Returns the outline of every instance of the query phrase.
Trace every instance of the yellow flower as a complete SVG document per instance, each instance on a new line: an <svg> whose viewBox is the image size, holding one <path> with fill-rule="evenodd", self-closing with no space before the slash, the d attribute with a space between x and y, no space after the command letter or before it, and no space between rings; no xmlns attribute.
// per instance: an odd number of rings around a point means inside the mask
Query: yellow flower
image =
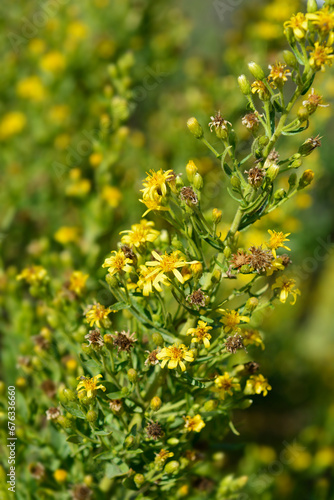
<svg viewBox="0 0 334 500"><path fill-rule="evenodd" d="M23 269L16 279L19 280L24 280L31 285L43 282L47 276L47 271L41 266L30 266L32 267L25 268Z"/></svg>
<svg viewBox="0 0 334 500"><path fill-rule="evenodd" d="M16 87L16 91L19 97L30 99L37 102L44 100L46 96L46 92L41 80L38 76L31 76L23 79L24 80L19 81Z"/></svg>
<svg viewBox="0 0 334 500"><path fill-rule="evenodd" d="M65 68L66 64L66 61L64 56L61 52L57 51L52 51L46 54L45 54L41 60L40 65L42 69L49 72L56 73L62 72Z"/></svg>
<svg viewBox="0 0 334 500"><path fill-rule="evenodd" d="M155 269L152 273L152 275L157 273L154 282L159 282L162 278L167 279L166 273L172 272L177 279L180 283L184 283L184 278L178 269L178 268L186 266L189 264L193 264L197 261L187 262L185 261L178 251L174 251L170 254L165 253L164 255L160 255L156 252L152 250L152 254L156 261L147 261L145 265L155 267Z"/></svg>
<svg viewBox="0 0 334 500"><path fill-rule="evenodd" d="M312 69L316 71L322 70L323 72L325 69L325 65L332 66L334 56L332 47L328 47L324 45L319 44L319 42L315 42L313 50L312 51L312 47L308 47L308 49L311 49L309 62Z"/></svg>
<svg viewBox="0 0 334 500"><path fill-rule="evenodd" d="M258 94L258 95L261 100L267 100L270 96L269 92L266 86L263 81L259 80L255 80L251 85L251 90L253 94Z"/></svg>
<svg viewBox="0 0 334 500"><path fill-rule="evenodd" d="M299 12L295 15L292 16L291 19L285 22L284 25L285 28L291 28L297 40L300 40L304 38L307 30L308 28L307 18L304 14Z"/></svg>
<svg viewBox="0 0 334 500"><path fill-rule="evenodd" d="M274 272L280 270L284 270L285 268L285 267L282 262L282 258L278 257L272 261L270 265L266 270L266 274L267 276L271 276Z"/></svg>
<svg viewBox="0 0 334 500"><path fill-rule="evenodd" d="M205 426L206 425L202 419L200 414L198 414L193 417L189 416L183 417L185 421L185 427L186 431L190 432L191 431L197 432L199 433Z"/></svg>
<svg viewBox="0 0 334 500"><path fill-rule="evenodd" d="M334 26L334 13L329 11L328 6L316 12L306 14L306 18L311 21L315 28L321 32L322 34L326 34L333 30Z"/></svg>
<svg viewBox="0 0 334 500"><path fill-rule="evenodd" d="M292 233L288 233L284 234L283 232L277 232L273 230L267 230L270 235L270 239L268 243L266 244L269 249L271 249L274 256L276 259L276 249L281 248L283 248L290 251L290 248L282 244L286 241L290 241L287 237Z"/></svg>
<svg viewBox="0 0 334 500"><path fill-rule="evenodd" d="M95 324L98 328L106 327L110 326L110 321L108 315L113 311L109 307L107 308L99 303L95 304L91 305L85 313L87 324L88 322L91 327Z"/></svg>
<svg viewBox="0 0 334 500"><path fill-rule="evenodd" d="M192 342L203 342L204 346L208 349L210 346L210 342L211 336L208 332L213 328L209 326L208 327L206 322L199 320L196 328L192 328L188 329L187 334L188 335L192 335Z"/></svg>
<svg viewBox="0 0 334 500"><path fill-rule="evenodd" d="M159 453L157 453L154 460L155 464L159 466L159 467L163 465L167 459L175 455L174 454L174 453L164 449L161 449Z"/></svg>
<svg viewBox="0 0 334 500"><path fill-rule="evenodd" d="M224 400L226 396L226 394L233 395L233 390L239 391L240 389L240 384L237 378L233 377L230 376L228 372L225 372L224 374L216 377L215 382L215 389L219 394L220 398Z"/></svg>
<svg viewBox="0 0 334 500"><path fill-rule="evenodd" d="M103 200L104 200L113 208L114 208L118 207L123 197L122 193L121 192L118 188L111 186L104 186L102 190L101 196Z"/></svg>
<svg viewBox="0 0 334 500"><path fill-rule="evenodd" d="M67 477L67 471L63 469L57 469L53 474L54 479L59 483L62 483L66 481Z"/></svg>
<svg viewBox="0 0 334 500"><path fill-rule="evenodd" d="M130 265L133 261L124 255L124 251L120 250L116 252L116 251L111 252L112 256L108 258L106 258L102 266L103 268L108 267L108 271L110 275L117 274L121 272L129 272L133 269Z"/></svg>
<svg viewBox="0 0 334 500"><path fill-rule="evenodd" d="M261 346L262 350L265 348L262 338L260 334L257 330L249 329L245 329L240 332L243 338L243 342L245 347L249 345L252 345Z"/></svg>
<svg viewBox="0 0 334 500"><path fill-rule="evenodd" d="M280 302L285 303L287 298L289 294L291 294L293 298L291 302L290 302L292 305L296 303L297 297L301 293L299 289L294 289L296 282L296 280L287 278L286 276L281 276L276 279L276 280L272 287L273 290L279 288L280 290Z"/></svg>
<svg viewBox="0 0 334 500"><path fill-rule="evenodd" d="M129 233L122 237L121 242L131 247L133 246L137 247L148 242L152 242L156 240L156 238L160 235L159 231L153 229L154 225L154 222L148 221L146 219L142 219L139 224L135 224L131 226L131 230L126 230L121 232L120 234L125 233Z"/></svg>
<svg viewBox="0 0 334 500"><path fill-rule="evenodd" d="M286 76L291 76L291 73L289 69L286 69L286 65L279 63L274 64L276 65L270 66L270 73L268 77L268 81L271 81L271 85L273 88L280 87L288 80Z"/></svg>
<svg viewBox="0 0 334 500"><path fill-rule="evenodd" d="M245 390L244 389L245 394L259 394L263 393L263 397L267 395L268 391L272 389L267 380L262 374L258 374L260 375L252 375L247 381L246 385Z"/></svg>
<svg viewBox="0 0 334 500"><path fill-rule="evenodd" d="M161 284L166 286L170 286L170 284L161 274L158 280L157 275L158 271L152 274L152 270L144 265L140 265L139 275L139 279L137 283L138 288L143 291L143 296L149 296L150 293L153 293L153 286L158 292L162 292Z"/></svg>
<svg viewBox="0 0 334 500"><path fill-rule="evenodd" d="M97 390L100 389L104 391L107 389L101 384L98 385L98 379L102 378L102 374L99 374L91 378L82 376L77 378L77 380L81 380L77 386L78 398L82 398L86 396L89 398L91 398L95 396Z"/></svg>
<svg viewBox="0 0 334 500"><path fill-rule="evenodd" d="M221 320L219 320L223 323L224 327L224 332L229 332L234 330L237 328L241 321L245 322L249 322L249 317L241 315L236 311L234 310L223 309L219 309L219 312L221 312L223 316Z"/></svg>
<svg viewBox="0 0 334 500"><path fill-rule="evenodd" d="M79 239L79 236L80 230L78 227L70 226L63 226L56 232L54 236L55 240L64 245L68 243L77 243Z"/></svg>
<svg viewBox="0 0 334 500"><path fill-rule="evenodd" d="M192 362L194 359L192 352L183 344L178 345L174 344L169 347L164 347L156 356L157 360L162 360L161 366L163 369L168 362L168 369L174 369L180 366L182 371L186 371L186 367L184 361Z"/></svg>
<svg viewBox="0 0 334 500"><path fill-rule="evenodd" d="M165 196L167 193L167 182L173 179L174 175L172 170L168 170L164 172L161 168L159 171L150 170L146 178L143 182L144 189L142 190L144 199L150 198L154 200L156 195L161 196Z"/></svg>
<svg viewBox="0 0 334 500"><path fill-rule="evenodd" d="M169 211L169 207L168 207L161 205L162 196L155 196L155 198L153 199L146 197L143 198L145 199L139 199L140 202L144 204L147 208L147 209L141 217L145 217L150 211L155 211L153 210L160 211Z"/></svg>
<svg viewBox="0 0 334 500"><path fill-rule="evenodd" d="M13 135L20 133L26 125L27 121L26 116L22 112L18 111L11 111L4 115L0 123L0 139L6 139Z"/></svg>
<svg viewBox="0 0 334 500"><path fill-rule="evenodd" d="M70 291L72 291L78 295L80 295L85 287L86 282L89 276L88 274L84 274L83 272L79 271L73 271L73 272L70 277L70 283L68 287Z"/></svg>

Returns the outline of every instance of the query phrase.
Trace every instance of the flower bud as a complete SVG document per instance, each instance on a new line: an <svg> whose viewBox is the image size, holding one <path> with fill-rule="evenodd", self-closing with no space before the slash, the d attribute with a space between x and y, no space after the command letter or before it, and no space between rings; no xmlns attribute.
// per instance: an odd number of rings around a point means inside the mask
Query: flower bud
<svg viewBox="0 0 334 500"><path fill-rule="evenodd" d="M203 271L203 266L200 262L196 262L190 266L192 274L195 279L199 279L202 275Z"/></svg>
<svg viewBox="0 0 334 500"><path fill-rule="evenodd" d="M98 413L94 410L89 410L86 415L86 418L88 422L93 423L97 420L98 416Z"/></svg>
<svg viewBox="0 0 334 500"><path fill-rule="evenodd" d="M245 95L250 95L251 93L251 88L250 84L245 75L242 75L238 77L238 82L241 92Z"/></svg>
<svg viewBox="0 0 334 500"><path fill-rule="evenodd" d="M57 469L53 474L53 476L56 481L56 482L61 483L65 482L67 478L67 471L63 469Z"/></svg>
<svg viewBox="0 0 334 500"><path fill-rule="evenodd" d="M152 342L157 346L161 346L165 343L164 342L163 338L160 333L156 332L152 334Z"/></svg>
<svg viewBox="0 0 334 500"><path fill-rule="evenodd" d="M130 435L128 436L127 436L124 442L124 447L127 449L131 449L135 444L135 440L134 436Z"/></svg>
<svg viewBox="0 0 334 500"><path fill-rule="evenodd" d="M113 288L117 288L118 286L118 279L116 277L109 274L107 274L105 279L108 285Z"/></svg>
<svg viewBox="0 0 334 500"><path fill-rule="evenodd" d="M26 389L27 385L27 380L23 377L18 377L16 380L15 384L16 386L19 390L24 391Z"/></svg>
<svg viewBox="0 0 334 500"><path fill-rule="evenodd" d="M265 75L263 70L262 69L258 64L254 62L250 62L248 65L248 67L251 73L254 77L254 78L258 80L262 80L265 79Z"/></svg>
<svg viewBox="0 0 334 500"><path fill-rule="evenodd" d="M216 269L215 269L212 274L211 278L211 282L213 283L217 283L220 282L222 274L220 270Z"/></svg>
<svg viewBox="0 0 334 500"><path fill-rule="evenodd" d="M317 136L316 138L310 138L308 139L300 146L299 151L300 154L305 157L309 155L313 152L314 149L321 146L321 143Z"/></svg>
<svg viewBox="0 0 334 500"><path fill-rule="evenodd" d="M214 224L218 224L221 220L222 216L222 211L216 208L215 207L212 211L212 217Z"/></svg>
<svg viewBox="0 0 334 500"><path fill-rule="evenodd" d="M64 429L72 427L72 423L70 419L64 416L60 415L57 419L57 423L63 427Z"/></svg>
<svg viewBox="0 0 334 500"><path fill-rule="evenodd" d="M283 52L283 57L286 64L291 67L296 68L298 67L298 62L295 56L292 51L286 50L284 51Z"/></svg>
<svg viewBox="0 0 334 500"><path fill-rule="evenodd" d="M310 13L316 12L318 9L317 1L315 0L308 0L307 5L307 12Z"/></svg>
<svg viewBox="0 0 334 500"><path fill-rule="evenodd" d="M202 189L203 185L203 177L198 173L197 172L194 176L193 180L193 184L194 188L198 190Z"/></svg>
<svg viewBox="0 0 334 500"><path fill-rule="evenodd" d="M87 475L85 475L83 481L85 485L89 487L93 484L94 480L93 476L89 474Z"/></svg>
<svg viewBox="0 0 334 500"><path fill-rule="evenodd" d="M300 121L303 122L307 120L308 120L309 116L308 110L304 106L300 106L300 108L298 110L297 114Z"/></svg>
<svg viewBox="0 0 334 500"><path fill-rule="evenodd" d="M136 473L133 479L135 484L136 485L138 489L139 488L144 484L145 480L145 478L143 474L141 474L137 473L137 475Z"/></svg>
<svg viewBox="0 0 334 500"><path fill-rule="evenodd" d="M306 169L308 170L305 170L301 177L299 181L298 189L301 189L307 186L312 183L314 176L314 172L310 169Z"/></svg>
<svg viewBox="0 0 334 500"><path fill-rule="evenodd" d="M114 480L106 476L104 476L99 483L99 490L103 492L103 493L107 493L111 488Z"/></svg>
<svg viewBox="0 0 334 500"><path fill-rule="evenodd" d="M300 159L296 159L298 160L294 160L291 164L290 162L289 168L293 168L295 169L299 168L302 164L302 160Z"/></svg>
<svg viewBox="0 0 334 500"><path fill-rule="evenodd" d="M217 407L218 406L218 402L215 400L208 400L210 401L206 401L204 405L204 411L206 412L210 412L214 411Z"/></svg>
<svg viewBox="0 0 334 500"><path fill-rule="evenodd" d="M187 126L189 130L195 137L199 139L203 137L203 130L201 126L195 117L190 117L187 122Z"/></svg>
<svg viewBox="0 0 334 500"><path fill-rule="evenodd" d="M259 303L259 300L255 297L251 297L247 300L246 305L246 307L248 311L252 311L251 312L255 310Z"/></svg>
<svg viewBox="0 0 334 500"><path fill-rule="evenodd" d="M76 400L76 394L71 389L65 388L62 392L63 396L65 400L65 402L72 402Z"/></svg>
<svg viewBox="0 0 334 500"><path fill-rule="evenodd" d="M296 41L293 29L289 27L287 27L286 29L285 27L284 33L290 45L293 46L296 44Z"/></svg>
<svg viewBox="0 0 334 500"><path fill-rule="evenodd" d="M226 258L228 259L231 255L232 251L230 247L226 246L225 247L223 253L225 257Z"/></svg>
<svg viewBox="0 0 334 500"><path fill-rule="evenodd" d="M167 444L169 444L171 446L175 446L179 444L179 439L175 437L174 437L167 439Z"/></svg>
<svg viewBox="0 0 334 500"><path fill-rule="evenodd" d="M81 348L84 353L89 356L93 353L93 347L92 349L91 345L83 343L82 345L81 343Z"/></svg>
<svg viewBox="0 0 334 500"><path fill-rule="evenodd" d="M273 163L272 163L267 170L266 175L266 176L270 181L274 181L277 176L279 172L279 167L277 164Z"/></svg>
<svg viewBox="0 0 334 500"><path fill-rule="evenodd" d="M234 189L240 189L241 182L240 181L239 177L235 175L232 175L231 180L231 184Z"/></svg>
<svg viewBox="0 0 334 500"><path fill-rule="evenodd" d="M277 201L279 201L283 199L286 195L285 191L282 187L281 189L278 189L274 194L274 199Z"/></svg>
<svg viewBox="0 0 334 500"><path fill-rule="evenodd" d="M177 472L179 470L180 464L178 461L174 460L172 460L166 464L164 468L164 472L168 474L173 474Z"/></svg>
<svg viewBox="0 0 334 500"><path fill-rule="evenodd" d="M160 397L156 396L154 397L153 397L150 403L150 406L153 411L157 411L161 408L162 404Z"/></svg>
<svg viewBox="0 0 334 500"><path fill-rule="evenodd" d="M136 370L132 368L130 368L127 373L129 381L134 383L135 382L138 380L138 374Z"/></svg>
<svg viewBox="0 0 334 500"><path fill-rule="evenodd" d="M188 180L192 183L194 178L194 176L198 171L198 170L194 162L195 161L190 160L187 165L186 168L186 172Z"/></svg>

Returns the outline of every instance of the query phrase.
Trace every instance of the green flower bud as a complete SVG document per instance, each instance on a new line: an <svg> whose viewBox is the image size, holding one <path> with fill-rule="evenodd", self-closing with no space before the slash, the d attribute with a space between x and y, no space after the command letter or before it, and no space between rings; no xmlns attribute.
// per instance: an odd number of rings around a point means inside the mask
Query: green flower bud
<svg viewBox="0 0 334 500"><path fill-rule="evenodd" d="M308 139L300 146L299 151L300 154L305 157L311 154L316 148L321 146L321 144L320 140L317 136L316 138L310 138Z"/></svg>
<svg viewBox="0 0 334 500"><path fill-rule="evenodd" d="M195 137L199 139L203 137L203 130L201 126L195 117L190 117L187 122L187 126L189 130Z"/></svg>
<svg viewBox="0 0 334 500"><path fill-rule="evenodd" d="M274 199L277 201L279 201L283 199L286 195L286 194L285 190L281 188L282 189L278 189L274 194Z"/></svg>
<svg viewBox="0 0 334 500"><path fill-rule="evenodd" d="M240 409L247 409L252 405L253 401L250 399L245 399L243 400L239 403L238 404L237 408Z"/></svg>
<svg viewBox="0 0 334 500"><path fill-rule="evenodd" d="M194 176L193 183L194 188L198 190L202 189L203 185L203 180L202 176L198 173L197 172Z"/></svg>
<svg viewBox="0 0 334 500"><path fill-rule="evenodd" d="M96 421L98 417L98 413L94 410L89 410L86 415L86 418L88 422L92 423L96 422Z"/></svg>
<svg viewBox="0 0 334 500"><path fill-rule="evenodd" d="M92 403L93 399L92 397L84 396L82 397L80 397L80 401L84 406L88 406Z"/></svg>
<svg viewBox="0 0 334 500"><path fill-rule="evenodd" d="M286 29L285 27L284 33L290 45L293 46L296 44L296 41L293 29L289 27L287 27Z"/></svg>
<svg viewBox="0 0 334 500"><path fill-rule="evenodd" d="M107 493L111 488L113 484L113 479L111 479L106 476L104 476L101 480L99 484L99 490L104 493Z"/></svg>
<svg viewBox="0 0 334 500"><path fill-rule="evenodd" d="M288 166L291 168L295 168L295 169L299 168L302 164L302 160L300 159L296 160L295 160Z"/></svg>
<svg viewBox="0 0 334 500"><path fill-rule="evenodd" d="M259 300L255 297L251 297L247 300L246 305L247 310L252 311L254 311L258 305L259 304Z"/></svg>
<svg viewBox="0 0 334 500"><path fill-rule="evenodd" d="M150 406L153 411L157 411L161 408L162 404L160 397L156 396L154 397L153 397L150 403Z"/></svg>
<svg viewBox="0 0 334 500"><path fill-rule="evenodd" d="M77 397L74 391L70 390L72 389L65 388L63 391L63 396L66 402L72 402L76 400L77 398Z"/></svg>
<svg viewBox="0 0 334 500"><path fill-rule="evenodd" d="M216 269L215 269L212 274L211 278L211 282L213 283L217 283L220 282L222 274L220 270Z"/></svg>
<svg viewBox="0 0 334 500"><path fill-rule="evenodd" d="M227 259L231 256L232 252L231 248L229 246L225 246L223 253L226 259L227 257Z"/></svg>
<svg viewBox="0 0 334 500"><path fill-rule="evenodd" d="M87 475L85 475L83 481L85 485L89 487L93 484L94 480L93 476L89 474Z"/></svg>
<svg viewBox="0 0 334 500"><path fill-rule="evenodd" d="M305 106L300 106L297 113L298 117L301 122L307 121L309 117L309 113Z"/></svg>
<svg viewBox="0 0 334 500"><path fill-rule="evenodd" d="M127 449L129 449L133 447L136 443L134 436L130 435L129 437L128 435L124 442L124 447Z"/></svg>
<svg viewBox="0 0 334 500"><path fill-rule="evenodd" d="M92 355L93 351L93 348L88 344L83 343L82 345L81 343L81 348L84 353L89 356Z"/></svg>
<svg viewBox="0 0 334 500"><path fill-rule="evenodd" d="M179 444L179 439L178 439L174 437L170 438L167 441L168 444L172 446L175 446Z"/></svg>
<svg viewBox="0 0 334 500"><path fill-rule="evenodd" d="M69 428L71 428L73 424L71 420L64 416L60 415L57 419L57 423L63 427L64 429Z"/></svg>
<svg viewBox="0 0 334 500"><path fill-rule="evenodd" d="M222 211L216 208L215 207L212 211L212 219L214 223L214 224L218 224L221 220L222 216Z"/></svg>
<svg viewBox="0 0 334 500"><path fill-rule="evenodd" d="M164 472L168 474L173 474L177 473L180 467L180 463L174 459L166 464L164 468Z"/></svg>
<svg viewBox="0 0 334 500"><path fill-rule="evenodd" d="M136 370L132 368L130 368L127 373L129 381L134 383L135 382L138 380L138 374Z"/></svg>
<svg viewBox="0 0 334 500"><path fill-rule="evenodd" d="M277 164L273 163L269 166L269 167L266 172L266 176L270 181L274 181L277 176L279 172L279 167Z"/></svg>
<svg viewBox="0 0 334 500"><path fill-rule="evenodd" d="M284 51L283 52L283 57L286 64L294 68L298 68L298 62L295 56L292 51L286 50Z"/></svg>
<svg viewBox="0 0 334 500"><path fill-rule="evenodd" d="M315 0L308 0L307 5L307 12L309 13L313 13L317 11L318 9L317 1Z"/></svg>
<svg viewBox="0 0 334 500"><path fill-rule="evenodd" d="M165 343L164 342L163 338L160 333L156 332L152 334L152 342L157 346L161 346Z"/></svg>
<svg viewBox="0 0 334 500"><path fill-rule="evenodd" d="M259 136L258 143L259 145L264 147L265 146L269 143L269 138L266 136L261 136L260 138Z"/></svg>
<svg viewBox="0 0 334 500"><path fill-rule="evenodd" d="M265 75L263 70L262 69L258 64L254 62L250 62L248 65L248 67L251 73L254 77L254 78L258 80L262 80L265 79Z"/></svg>
<svg viewBox="0 0 334 500"><path fill-rule="evenodd" d="M231 180L231 184L234 189L240 189L241 183L240 178L238 176L234 175L232 175Z"/></svg>
<svg viewBox="0 0 334 500"><path fill-rule="evenodd" d="M206 401L204 405L204 411L206 412L210 412L214 411L217 407L218 406L218 402L215 400L208 400L210 401Z"/></svg>
<svg viewBox="0 0 334 500"><path fill-rule="evenodd" d="M238 82L241 92L245 95L250 95L251 93L251 88L250 84L245 75L242 75L238 77Z"/></svg>
<svg viewBox="0 0 334 500"><path fill-rule="evenodd" d="M145 480L145 478L143 474L138 474L140 473L136 474L135 475L133 479L135 484L136 485L138 489L139 488L144 484Z"/></svg>
<svg viewBox="0 0 334 500"><path fill-rule="evenodd" d="M240 269L240 273L243 274L248 274L250 271L250 266L246 264L244 265L242 265Z"/></svg>
<svg viewBox="0 0 334 500"><path fill-rule="evenodd" d="M122 387L121 392L123 396L127 396L129 393L130 392L128 387Z"/></svg>
<svg viewBox="0 0 334 500"><path fill-rule="evenodd" d="M299 181L298 189L301 189L309 185L313 181L314 177L314 172L310 169L306 170L305 170L301 177Z"/></svg>

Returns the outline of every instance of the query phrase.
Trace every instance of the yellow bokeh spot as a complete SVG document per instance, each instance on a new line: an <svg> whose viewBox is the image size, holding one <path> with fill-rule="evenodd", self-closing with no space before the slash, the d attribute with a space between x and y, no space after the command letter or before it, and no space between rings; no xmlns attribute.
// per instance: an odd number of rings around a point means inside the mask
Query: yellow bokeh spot
<svg viewBox="0 0 334 500"><path fill-rule="evenodd" d="M102 192L101 196L103 200L105 200L112 208L116 208L120 203L120 200L121 202L123 196L121 192L118 188L111 186L104 186Z"/></svg>
<svg viewBox="0 0 334 500"><path fill-rule="evenodd" d="M63 54L58 51L54 51L47 53L41 60L40 65L43 70L46 71L56 74L61 72L65 69L66 65L66 60Z"/></svg>
<svg viewBox="0 0 334 500"><path fill-rule="evenodd" d="M46 96L46 90L39 76L34 75L25 78L18 82L16 87L16 91L18 96L23 98L38 102L44 100Z"/></svg>
<svg viewBox="0 0 334 500"><path fill-rule="evenodd" d="M22 112L18 111L11 111L4 116L0 122L0 139L6 139L21 132L26 125L27 121L26 116Z"/></svg>

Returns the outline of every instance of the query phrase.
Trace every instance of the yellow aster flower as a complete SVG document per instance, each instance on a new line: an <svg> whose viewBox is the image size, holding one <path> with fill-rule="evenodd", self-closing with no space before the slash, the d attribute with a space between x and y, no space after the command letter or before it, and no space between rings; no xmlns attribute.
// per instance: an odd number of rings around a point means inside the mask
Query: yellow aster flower
<svg viewBox="0 0 334 500"><path fill-rule="evenodd" d="M70 282L68 288L71 292L72 291L78 295L82 295L81 294L85 287L86 282L89 276L88 274L85 274L81 271L73 271L73 272L70 277Z"/></svg>
<svg viewBox="0 0 334 500"><path fill-rule="evenodd" d="M301 293L299 289L295 289L296 280L287 278L286 276L281 276L276 279L276 280L274 284L272 285L272 289L280 289L280 302L285 303L287 298L289 294L291 294L293 298L291 302L290 302L292 305L296 303L297 297Z"/></svg>
<svg viewBox="0 0 334 500"><path fill-rule="evenodd" d="M164 255L160 255L156 252L152 250L152 255L157 260L145 262L147 266L155 267L155 270L151 273L156 275L154 282L159 282L162 278L167 279L166 273L167 274L172 272L177 279L180 283L184 283L184 278L178 269L187 265L197 263L197 261L187 262L185 260L181 255L179 251L174 251L170 254L165 253Z"/></svg>
<svg viewBox="0 0 334 500"><path fill-rule="evenodd" d="M208 332L213 329L212 328L211 326L207 326L206 322L199 320L196 328L192 328L188 329L187 334L188 335L192 335L192 342L203 342L204 346L208 349L210 346L210 342L211 336Z"/></svg>
<svg viewBox="0 0 334 500"><path fill-rule="evenodd" d="M315 42L314 47L308 47L309 51L311 49L309 62L312 69L316 71L322 70L323 72L325 69L325 65L332 66L334 56L332 47L327 47L329 46L319 44L319 42Z"/></svg>
<svg viewBox="0 0 334 500"><path fill-rule="evenodd" d="M94 397L96 395L96 391L100 389L104 391L107 389L101 384L98 384L98 380L103 376L100 374L97 375L91 378L82 376L77 378L77 380L81 380L77 386L78 398L82 398L86 396L90 398Z"/></svg>
<svg viewBox="0 0 334 500"><path fill-rule="evenodd" d="M191 362L195 359L194 358L192 352L183 344L178 345L174 344L169 347L164 347L156 356L157 359L162 361L161 366L163 369L168 362L168 369L174 369L180 366L182 371L186 371L186 366L184 361Z"/></svg>
<svg viewBox="0 0 334 500"><path fill-rule="evenodd" d="M258 94L259 98L262 100L267 100L270 96L269 92L264 82L260 80L255 80L251 85L251 90L253 94Z"/></svg>
<svg viewBox="0 0 334 500"><path fill-rule="evenodd" d="M91 305L85 313L87 324L88 322L91 327L95 324L98 328L106 327L110 326L110 321L108 315L113 311L109 307L107 308L99 303L95 304Z"/></svg>
<svg viewBox="0 0 334 500"><path fill-rule="evenodd" d="M233 390L238 391L240 390L240 384L237 378L233 377L230 376L228 372L225 372L224 374L216 377L215 382L215 391L219 393L220 398L224 400L226 396L226 394L233 395Z"/></svg>
<svg viewBox="0 0 334 500"><path fill-rule="evenodd" d="M147 197L144 196L143 199L139 199L140 202L144 204L147 208L147 209L141 217L145 217L150 211L170 211L169 207L168 207L161 205L162 200L162 196L155 196L154 199Z"/></svg>
<svg viewBox="0 0 334 500"><path fill-rule="evenodd" d="M221 312L223 317L220 321L223 323L224 327L224 332L229 332L235 330L241 322L249 322L249 317L241 315L236 311L234 310L223 309L219 309L219 312Z"/></svg>
<svg viewBox="0 0 334 500"><path fill-rule="evenodd" d="M198 414L193 417L189 416L183 417L185 421L185 430L189 432L192 431L197 432L199 433L205 426L206 425L202 419L201 415L199 414Z"/></svg>
<svg viewBox="0 0 334 500"><path fill-rule="evenodd" d="M164 172L162 169L155 171L151 169L147 175L147 176L143 182L144 189L140 190L143 192L143 198L150 198L154 200L156 195L161 196L165 196L167 193L167 181L174 179L174 174L172 170L168 170Z"/></svg>
<svg viewBox="0 0 334 500"><path fill-rule="evenodd" d="M21 272L16 278L18 280L24 280L31 285L40 283L44 281L47 276L47 272L46 269L41 266L30 266L32 267L24 268Z"/></svg>
<svg viewBox="0 0 334 500"><path fill-rule="evenodd" d="M159 466L160 467L164 464L167 459L174 456L174 453L164 449L161 449L159 453L157 453L154 460L155 464Z"/></svg>
<svg viewBox="0 0 334 500"><path fill-rule="evenodd" d="M111 252L111 257L106 258L102 266L104 268L108 267L108 271L111 276L118 273L123 272L129 272L133 269L131 265L133 261L124 255L124 251L120 250Z"/></svg>
<svg viewBox="0 0 334 500"><path fill-rule="evenodd" d="M170 283L166 279L166 278L161 275L159 277L157 276L158 272L152 274L152 269L151 269L144 265L140 265L139 274L139 279L137 283L137 287L141 290L144 296L149 296L150 293L153 293L153 287L159 292L163 291L160 285L170 286Z"/></svg>
<svg viewBox="0 0 334 500"><path fill-rule="evenodd" d="M244 389L245 394L259 394L263 393L263 397L267 395L268 391L272 389L267 380L262 374L258 374L260 375L252 375L247 381L246 385L245 390Z"/></svg>
<svg viewBox="0 0 334 500"><path fill-rule="evenodd" d="M282 262L282 258L278 257L272 261L270 265L266 270L266 274L267 276L271 276L274 272L280 270L284 270L285 268L285 267Z"/></svg>
<svg viewBox="0 0 334 500"><path fill-rule="evenodd" d="M253 345L260 346L263 350L265 347L262 338L260 334L257 330L250 329L246 329L241 331L240 332L243 338L243 342L245 347L249 345Z"/></svg>
<svg viewBox="0 0 334 500"><path fill-rule="evenodd" d="M273 88L279 87L283 87L284 82L288 81L287 76L291 76L291 72L290 71L285 64L278 63L274 64L276 65L270 66L270 73L268 77L268 80Z"/></svg>
<svg viewBox="0 0 334 500"><path fill-rule="evenodd" d="M147 219L142 219L139 224L135 224L131 226L131 230L126 230L121 232L120 234L125 233L129 233L122 237L121 242L131 247L133 246L137 247L148 242L152 242L156 240L156 239L160 234L160 232L154 229L154 222L145 220Z"/></svg>
<svg viewBox="0 0 334 500"><path fill-rule="evenodd" d="M68 243L77 243L79 239L80 230L78 227L70 226L62 226L54 235L54 239L58 242L64 245Z"/></svg>
<svg viewBox="0 0 334 500"><path fill-rule="evenodd" d="M334 13L329 11L328 5L326 7L318 11L311 13L306 14L306 18L312 22L313 26L323 34L329 33L334 27Z"/></svg>
<svg viewBox="0 0 334 500"><path fill-rule="evenodd" d="M271 250L276 260L276 249L281 248L283 248L290 251L290 248L284 245L285 240L286 241L290 241L287 237L292 233L288 233L284 234L283 232L277 232L273 230L267 230L270 235L270 239L268 243L266 243L267 247Z"/></svg>
<svg viewBox="0 0 334 500"><path fill-rule="evenodd" d="M305 36L306 32L308 28L307 16L300 12L292 16L291 19L285 22L284 25L285 28L291 28L297 40L302 40Z"/></svg>

